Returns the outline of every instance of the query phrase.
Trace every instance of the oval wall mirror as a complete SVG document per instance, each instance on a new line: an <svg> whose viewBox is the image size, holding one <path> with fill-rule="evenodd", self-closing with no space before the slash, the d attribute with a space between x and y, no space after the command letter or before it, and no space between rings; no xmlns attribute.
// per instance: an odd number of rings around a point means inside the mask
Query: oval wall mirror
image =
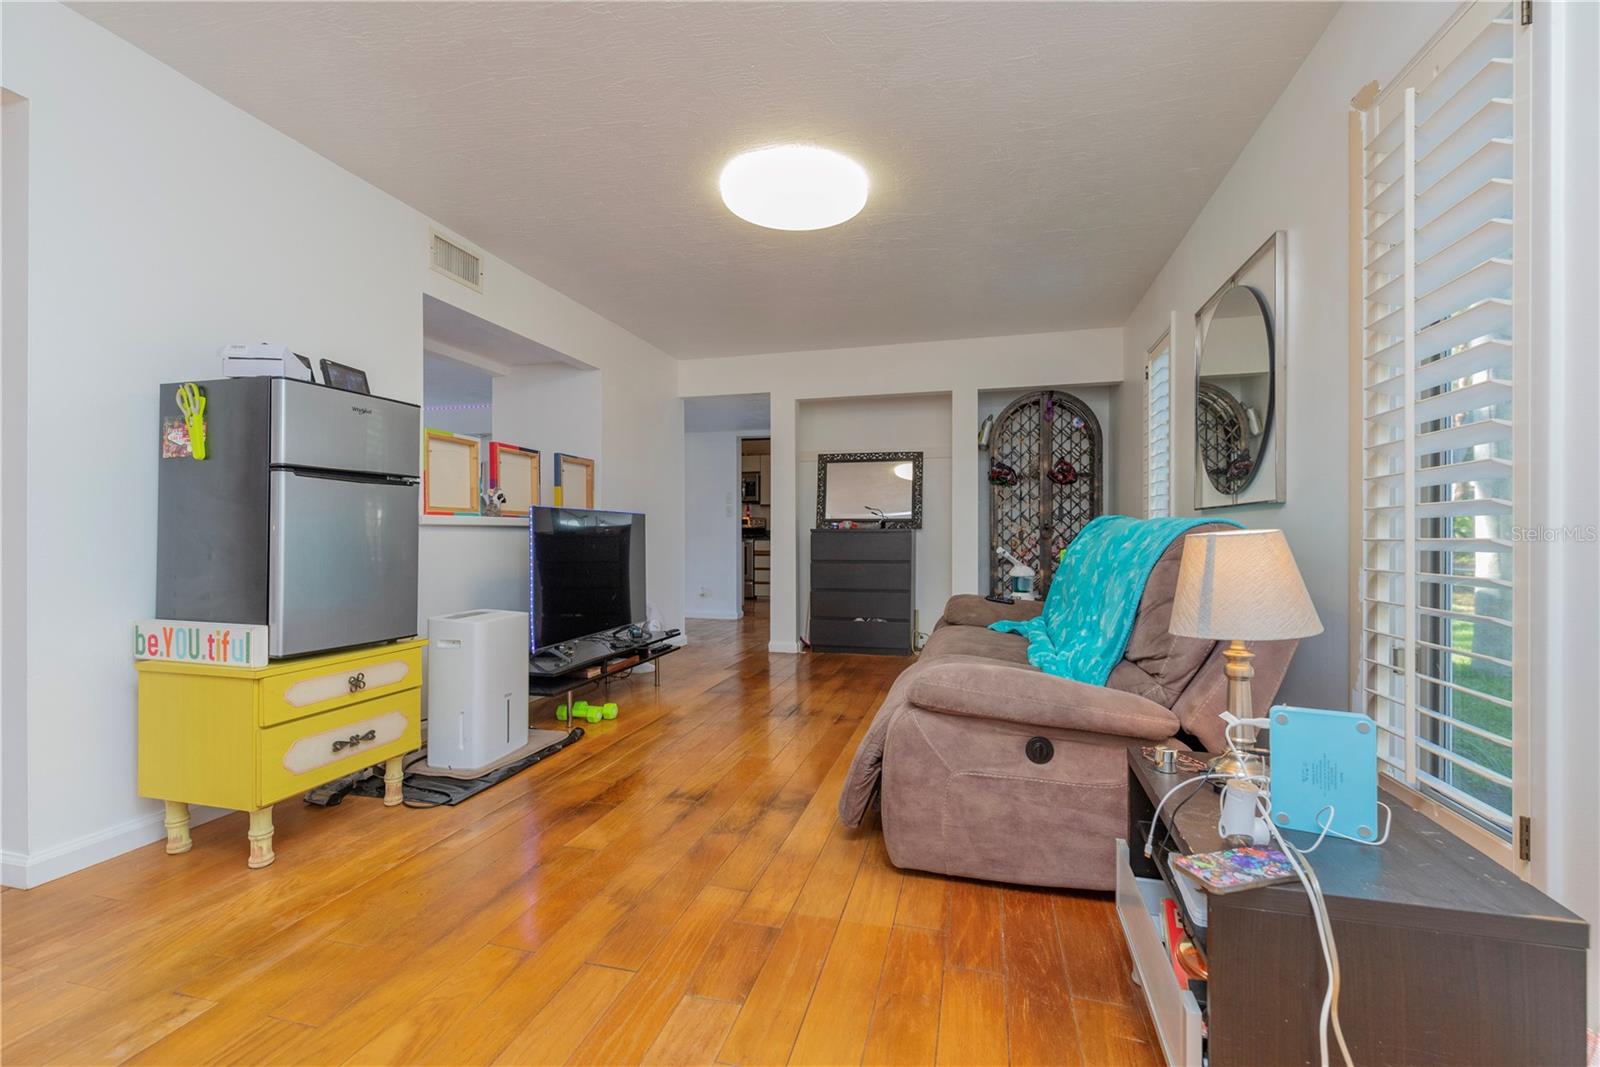
<svg viewBox="0 0 1600 1067"><path fill-rule="evenodd" d="M1244 491L1256 476L1274 415L1274 365L1273 332L1267 304L1260 294L1248 286L1233 283L1219 296L1204 330L1197 367L1195 424L1197 459L1211 485L1219 492L1233 497Z"/></svg>

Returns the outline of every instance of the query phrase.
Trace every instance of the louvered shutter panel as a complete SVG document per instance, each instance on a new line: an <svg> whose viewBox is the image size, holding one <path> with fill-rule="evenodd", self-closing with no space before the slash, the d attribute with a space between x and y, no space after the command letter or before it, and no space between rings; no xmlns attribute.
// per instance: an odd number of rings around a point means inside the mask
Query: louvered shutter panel
<svg viewBox="0 0 1600 1067"><path fill-rule="evenodd" d="M1170 348L1163 343L1149 360L1146 373L1146 516L1152 518L1170 515L1171 488L1170 479L1171 457Z"/></svg>
<svg viewBox="0 0 1600 1067"><path fill-rule="evenodd" d="M1525 493L1516 471L1526 419L1520 412L1528 258L1521 250L1518 182L1528 183L1518 138L1526 138L1526 35L1505 5L1478 5L1466 12L1364 115L1365 292L1363 357L1361 641L1356 683L1357 697L1380 728L1383 770L1508 838L1521 804L1516 768L1524 684L1514 669L1526 628L1517 626L1523 555L1515 535Z"/></svg>

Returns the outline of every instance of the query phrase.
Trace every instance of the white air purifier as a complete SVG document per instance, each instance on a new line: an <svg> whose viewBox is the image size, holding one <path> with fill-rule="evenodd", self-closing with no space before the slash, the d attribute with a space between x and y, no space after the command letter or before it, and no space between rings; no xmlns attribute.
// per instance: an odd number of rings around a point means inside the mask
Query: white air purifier
<svg viewBox="0 0 1600 1067"><path fill-rule="evenodd" d="M484 768L528 743L528 614L519 612L483 609L431 617L428 628L428 764L460 771Z"/></svg>

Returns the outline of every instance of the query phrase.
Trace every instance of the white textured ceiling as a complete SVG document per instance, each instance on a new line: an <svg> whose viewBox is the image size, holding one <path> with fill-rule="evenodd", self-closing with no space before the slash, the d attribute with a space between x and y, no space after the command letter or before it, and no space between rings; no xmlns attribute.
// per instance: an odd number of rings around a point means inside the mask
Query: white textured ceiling
<svg viewBox="0 0 1600 1067"><path fill-rule="evenodd" d="M681 358L1033 332L1121 324L1329 20L1335 5L1318 3L388 3L79 3L72 6L210 89L549 284ZM818 142L856 156L872 174L873 194L861 216L835 229L800 234L762 230L735 218L719 204L715 178L727 157L752 146L792 140Z"/></svg>

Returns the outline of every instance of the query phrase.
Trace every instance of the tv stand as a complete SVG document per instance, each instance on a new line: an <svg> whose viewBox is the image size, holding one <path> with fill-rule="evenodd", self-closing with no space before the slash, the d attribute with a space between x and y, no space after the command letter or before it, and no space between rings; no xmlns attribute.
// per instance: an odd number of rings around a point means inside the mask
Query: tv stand
<svg viewBox="0 0 1600 1067"><path fill-rule="evenodd" d="M570 708L576 696L592 687L606 688L612 680L645 662L653 662L678 650L679 646L666 643L666 635L656 634L635 645L616 648L605 638L583 638L561 644L571 648L567 661L546 666L549 658L530 656L529 691L531 697L547 697L564 696ZM661 674L658 666L654 674L653 685L659 689Z"/></svg>

